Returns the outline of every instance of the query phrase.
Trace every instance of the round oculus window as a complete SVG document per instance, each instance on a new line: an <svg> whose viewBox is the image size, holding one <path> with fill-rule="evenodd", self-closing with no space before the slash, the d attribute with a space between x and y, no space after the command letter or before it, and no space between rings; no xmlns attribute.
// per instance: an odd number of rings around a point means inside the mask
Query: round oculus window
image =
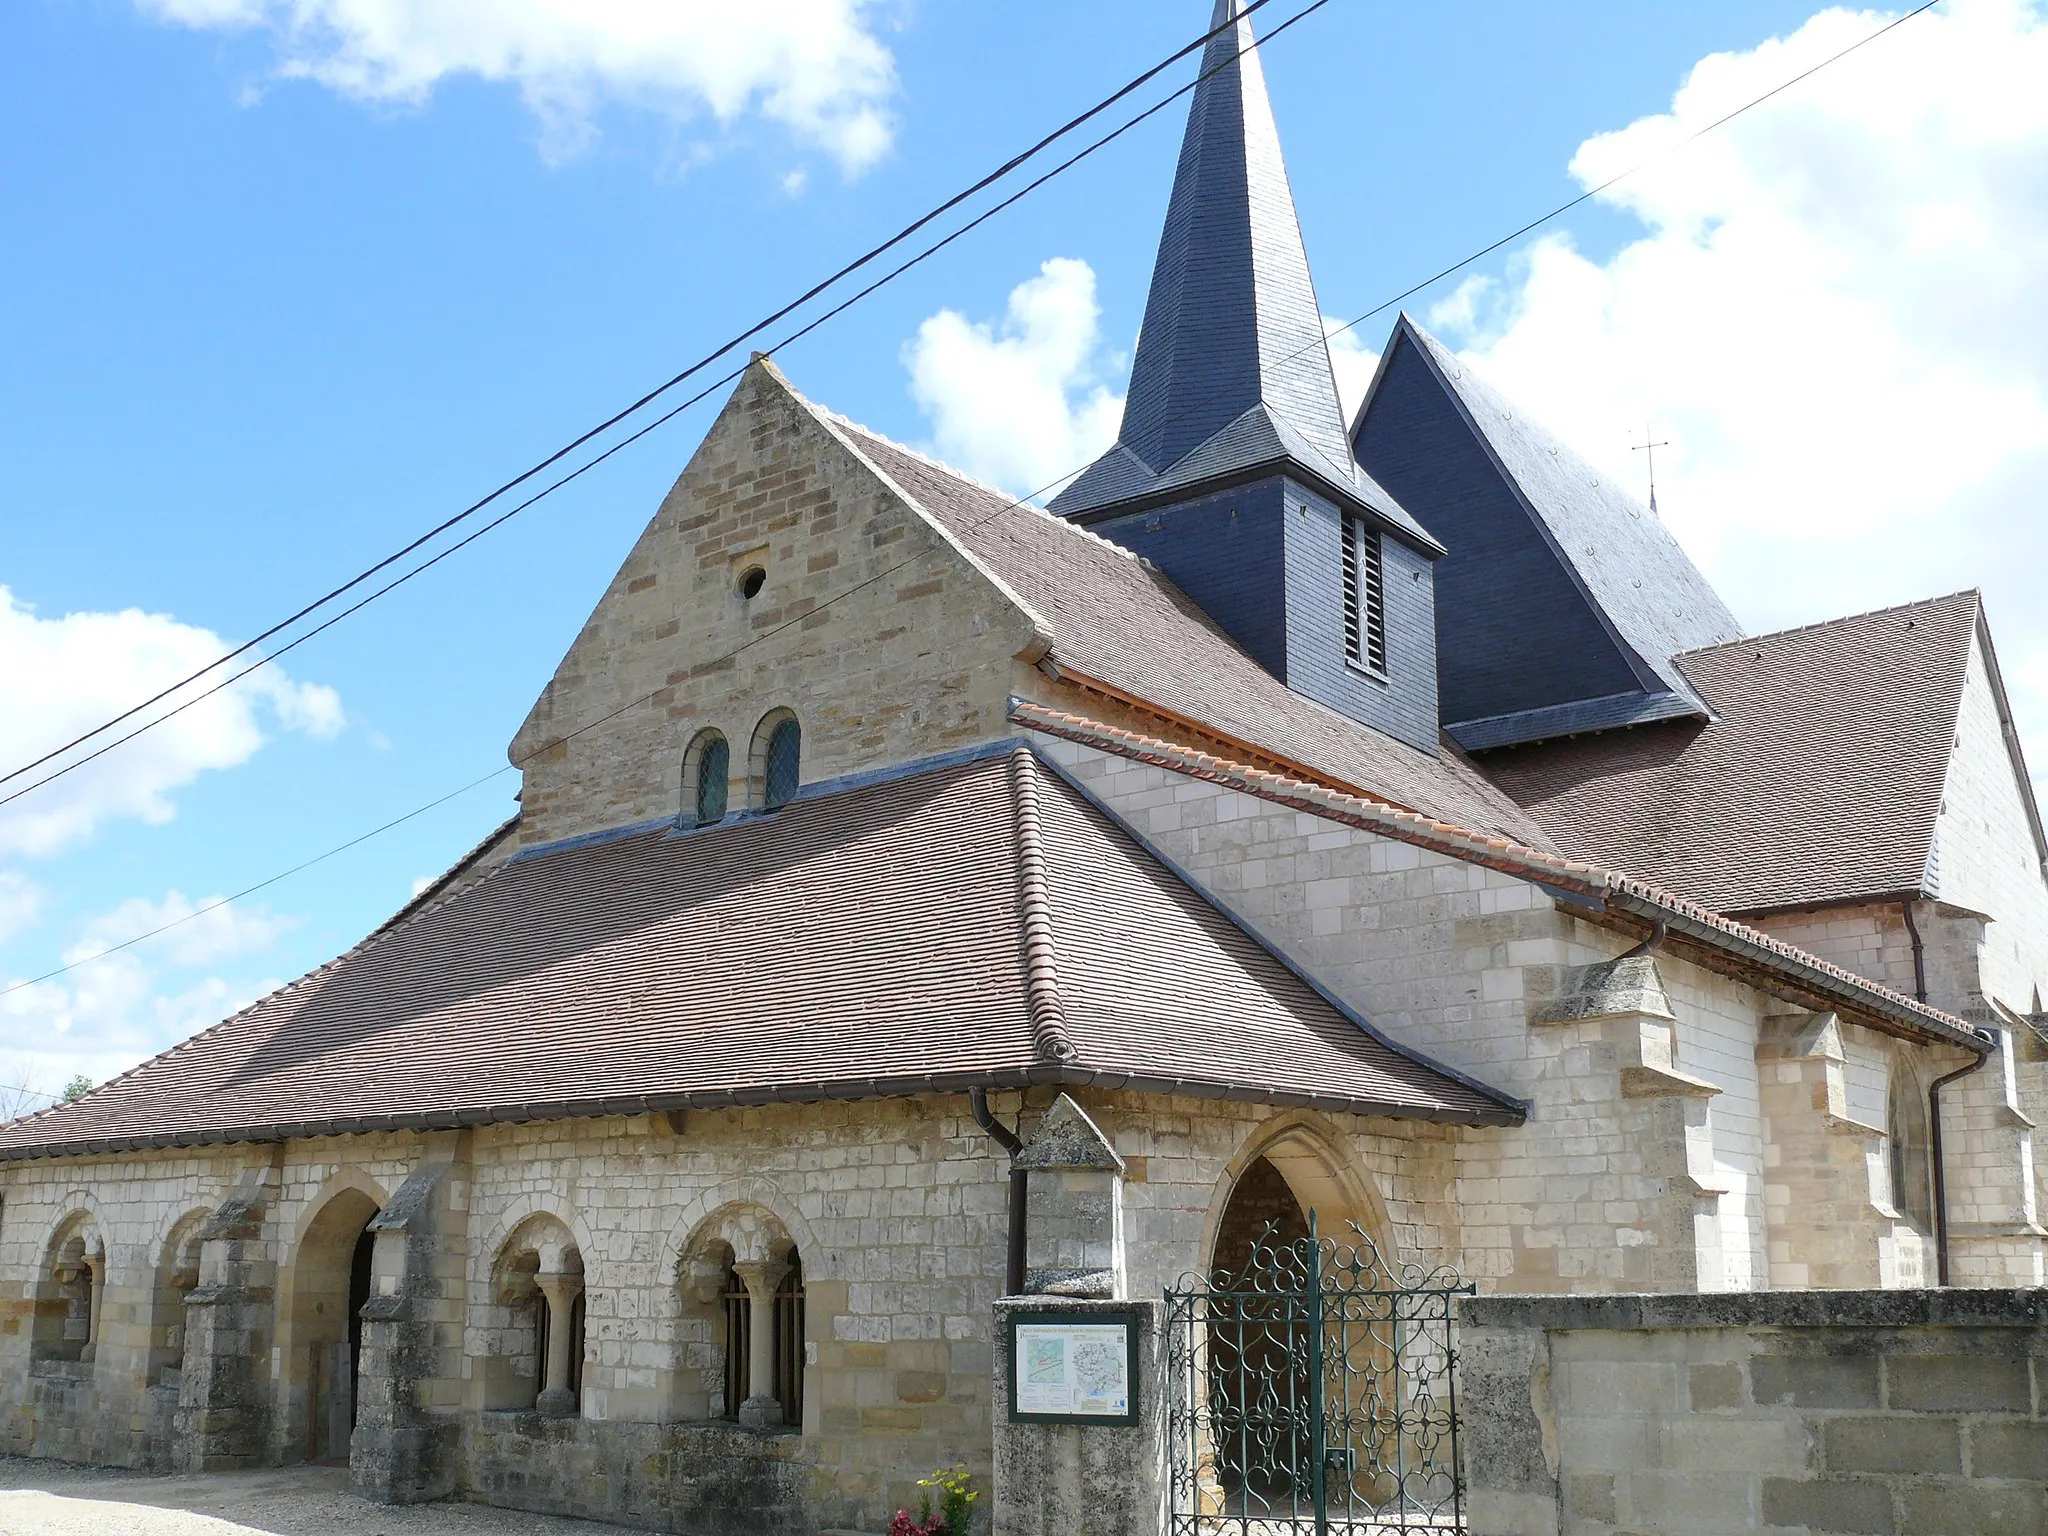
<svg viewBox="0 0 2048 1536"><path fill-rule="evenodd" d="M758 595L765 583L765 570L758 566L751 566L742 572L737 580L736 587L742 597L749 600Z"/></svg>

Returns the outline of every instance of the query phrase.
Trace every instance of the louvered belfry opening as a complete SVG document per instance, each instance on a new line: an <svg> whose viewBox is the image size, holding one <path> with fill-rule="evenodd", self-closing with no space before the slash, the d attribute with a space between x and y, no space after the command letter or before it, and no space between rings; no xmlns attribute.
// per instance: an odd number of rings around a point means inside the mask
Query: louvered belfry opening
<svg viewBox="0 0 2048 1536"><path fill-rule="evenodd" d="M1382 535L1354 515L1344 520L1342 569L1346 658L1353 664L1379 674L1387 672L1387 632Z"/></svg>

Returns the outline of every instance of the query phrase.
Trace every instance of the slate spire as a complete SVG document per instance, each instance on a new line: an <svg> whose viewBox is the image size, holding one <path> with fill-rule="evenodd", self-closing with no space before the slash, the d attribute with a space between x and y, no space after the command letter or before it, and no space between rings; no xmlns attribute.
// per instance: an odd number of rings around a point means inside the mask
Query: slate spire
<svg viewBox="0 0 2048 1536"><path fill-rule="evenodd" d="M1069 516L1237 473L1256 465L1292 463L1346 497L1364 497L1389 521L1433 544L1358 471L1350 448L1294 204L1249 18L1241 14L1244 0L1217 0L1211 27L1226 27L1205 48L1153 274L1118 443L1051 504Z"/></svg>

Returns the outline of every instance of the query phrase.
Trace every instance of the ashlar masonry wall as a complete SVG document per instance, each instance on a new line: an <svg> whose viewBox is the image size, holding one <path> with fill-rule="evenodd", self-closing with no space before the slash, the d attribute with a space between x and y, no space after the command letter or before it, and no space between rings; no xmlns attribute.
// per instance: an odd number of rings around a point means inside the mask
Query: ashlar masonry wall
<svg viewBox="0 0 2048 1536"><path fill-rule="evenodd" d="M1970 651L1928 879L1936 898L1911 902L1912 926L1900 902L1890 902L1766 915L1755 920L1764 930L1913 996L1922 986L1930 1002L2001 1033L2001 1044L1983 1069L1954 1084L1943 1095L1943 1136L1965 1147L1950 1163L1952 1277L1960 1283L2038 1285L2048 1280L2048 1237L2039 1203L2043 1156L2035 1129L2048 1114L2048 1038L2034 1019L2048 997L2048 887L1980 631Z"/></svg>
<svg viewBox="0 0 2048 1536"><path fill-rule="evenodd" d="M1461 1302L1463 1458L1469 1481L1469 1527L1488 1536L1749 1536L2023 1536L2048 1530L2048 1296L2040 1290L1805 1292L1757 1296L1494 1297Z"/></svg>
<svg viewBox="0 0 2048 1536"><path fill-rule="evenodd" d="M1938 829L1937 893L1943 902L1989 916L1979 967L1982 996L2023 1015L2048 1007L2048 882L2027 816L2005 722L2001 717L1981 638L1972 644L1959 713L1956 746L1947 777Z"/></svg>
<svg viewBox="0 0 2048 1536"><path fill-rule="evenodd" d="M991 1451L992 1321L1006 1256L1007 1160L974 1123L964 1097L928 1097L564 1121L0 1165L0 1450L135 1466L277 1464L328 1454L318 1360L330 1357L346 1298L328 1290L366 1217L376 1244L356 1430L342 1441L360 1485L384 1498L466 1495L521 1508L614 1517L673 1531L880 1529L933 1467L963 1463L987 1484ZM1395 1252L1434 1259L1457 1248L1451 1128L1227 1102L1082 1091L1076 1095L1121 1154L1129 1294L1148 1297L1208 1262L1218 1217L1235 1179L1261 1154L1358 1196L1351 1211ZM805 1296L802 1424L755 1433L724 1419L723 1266L757 1238L768 1263L801 1258ZM531 1320L515 1326L519 1253L538 1247L540 1270L574 1272L585 1310L581 1398L568 1418L537 1411ZM93 1357L79 1362L32 1359L52 1239L86 1211L104 1240L105 1290ZM208 1224L200 1282L165 1298L158 1284L167 1243L196 1217ZM151 1350L179 1314L215 1320L191 1330L180 1383L151 1382ZM995 1112L1030 1134L1052 1093L994 1095Z"/></svg>
<svg viewBox="0 0 2048 1536"><path fill-rule="evenodd" d="M1081 744L1046 738L1042 750L1240 918L1396 1040L1531 1102L1531 1120L1519 1129L1464 1133L1455 1144L1461 1268L1486 1290L1748 1289L1787 1284L1919 1284L1920 1240L1885 1203L1883 1081L1898 1048L1826 1016L1789 1016L1786 1004L1672 956L1656 956L1640 993L1614 984L1625 938L1577 918L1542 887L1475 864ZM1826 1045L1813 1054L1791 1048L1826 1024ZM1595 976L1605 1003L1581 995Z"/></svg>
<svg viewBox="0 0 2048 1536"><path fill-rule="evenodd" d="M2044 1230L2040 1197L2041 1155L2036 1128L2048 1114L2048 1040L1992 1003L1998 969L1989 959L2011 940L2012 925L1938 901L1917 901L1911 904L1923 951L1917 968L1904 912L1898 902L1776 914L1756 919L1763 930L1912 996L1924 977L1929 1001L1998 1033L1998 1046L1979 1069L1945 1087L1941 1100L1950 1214L1951 1280L1968 1285L2037 1285L2048 1281L2048 1230ZM1943 1052L1903 1061L1893 1052L1887 1067L1905 1075L1901 1090L1925 1101L1934 1080L1970 1062L1966 1054ZM1901 1273L1935 1279L1934 1255L1924 1233L1916 1239L1900 1231ZM1880 1072L1873 1086L1874 1125L1883 1126L1890 1081ZM2031 848L2022 818L2017 835Z"/></svg>
<svg viewBox="0 0 2048 1536"><path fill-rule="evenodd" d="M672 817L684 809L688 749L703 731L717 731L728 743L730 808L760 803L760 725L772 709L791 710L802 726L804 782L902 762L1005 735L1007 702L1049 640L1014 598L837 436L765 360L755 362L606 590L510 746L524 772L521 836L527 847L602 828ZM747 597L741 580L751 570L763 572L759 591Z"/></svg>

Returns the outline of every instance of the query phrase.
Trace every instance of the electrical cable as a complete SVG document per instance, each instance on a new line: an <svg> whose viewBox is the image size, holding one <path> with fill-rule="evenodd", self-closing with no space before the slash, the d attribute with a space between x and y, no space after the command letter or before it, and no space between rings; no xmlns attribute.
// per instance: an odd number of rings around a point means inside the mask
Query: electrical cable
<svg viewBox="0 0 2048 1536"><path fill-rule="evenodd" d="M1592 199L1658 161L1755 108L1940 4L1942 0L1925 0L1920 6L1895 18L1855 42L1683 138L1578 195L1333 330L1326 333L1324 341L1340 335Z"/></svg>
<svg viewBox="0 0 2048 1536"><path fill-rule="evenodd" d="M0 809L110 752L257 671L400 586L579 477L741 376L745 366L732 370L586 462L410 570L244 668L107 743L0 798ZM1090 144L785 337L761 354L766 357L806 336L1161 111L1230 63L1226 60ZM1253 44L1259 47L1331 2L1315 0ZM219 661L156 697L160 700L218 665ZM0 779L0 784L38 765L33 762ZM71 743L75 746L108 728L104 725ZM70 748L61 748L37 761L44 762Z"/></svg>
<svg viewBox="0 0 2048 1536"><path fill-rule="evenodd" d="M1461 261L1446 268L1425 282L1414 287L1366 312L1343 327L1329 333L1335 335L1390 307L1444 277L1448 276L1497 249L1504 244L1556 217L1629 176L1634 174L1686 144L1730 121L1812 75L1831 64L1874 41L1903 23L1934 8L1941 0L1928 0L1924 4L1879 28L1855 43L1786 81L1760 96L1720 118L1681 141L1651 156L1604 182L1600 186L1552 211L1541 218L1530 222L1515 233L1478 250ZM148 932L135 936L119 945L56 968L38 976L14 983L0 990L0 997L43 983L80 966L88 964L104 955L147 940L211 911L245 897L311 867L400 825L484 784L517 767L522 766L526 758L513 761L438 798L330 849L303 862L233 894L218 900ZM905 558L825 600L804 614L789 619L754 636L720 657L714 658L706 665L719 665L738 656L742 652L793 625L805 621L820 611L874 584L910 564L917 556ZM967 531L971 532L1000 516L1032 502L1080 473L1088 466L1084 464L1062 474L1033 491L1004 503L967 526ZM629 710L637 708L653 700L665 688L651 691L616 707L602 715L585 722L560 736L552 738L538 750L548 750L604 723ZM1328 0L1317 0L1316 5L1310 7L1264 38L1255 40L1254 46L1276 36L1295 20L1299 19ZM665 417L643 428L631 438L607 451L607 456L633 440L669 418ZM777 343L778 347L789 343L805 332L799 331ZM726 376L720 383L729 382L738 376L740 370ZM821 317L805 328L807 330L829 318L829 315ZM1193 88L1192 84L1166 100L1170 101ZM694 403L694 399L670 412L670 416ZM1183 411L1196 409L1203 401L1187 406ZM1163 102L1148 111L1147 116L1167 103ZM715 384L708 387L705 393L715 390L719 385ZM584 468L592 467L602 460L595 460ZM854 299L847 302L856 302L860 296L856 295ZM963 230L948 239L958 237ZM1303 354L1299 351L1292 356L1298 356ZM1135 119L1133 124L1127 124L1126 128L1135 125ZM0 801L0 805L4 805L6 801ZM1118 134L1126 130L1119 129Z"/></svg>
<svg viewBox="0 0 2048 1536"><path fill-rule="evenodd" d="M462 510L310 603L191 674L61 746L0 775L4 784L58 757L159 702L314 613L470 517L620 423L855 272L868 265L946 213L1017 169L1061 138L1093 119L1223 32L1268 4L1270 0L1249 0L1239 14L1186 45L882 242L628 405Z"/></svg>

